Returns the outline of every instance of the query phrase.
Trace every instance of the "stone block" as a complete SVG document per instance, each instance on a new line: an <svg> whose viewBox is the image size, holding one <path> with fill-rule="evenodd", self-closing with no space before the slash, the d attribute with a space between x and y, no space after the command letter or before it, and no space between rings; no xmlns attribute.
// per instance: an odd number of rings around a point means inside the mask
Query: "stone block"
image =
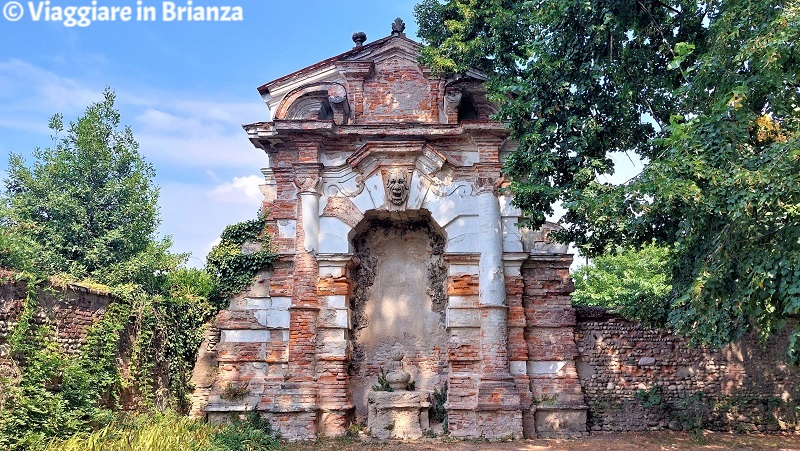
<svg viewBox="0 0 800 451"><path fill-rule="evenodd" d="M409 191L407 203L407 208L412 209L419 209L429 191L429 184L419 175L418 171L414 171L409 185Z"/></svg>
<svg viewBox="0 0 800 451"><path fill-rule="evenodd" d="M267 322L268 310L264 309L265 310L252 310L252 315L257 319L258 323L266 327L267 326Z"/></svg>
<svg viewBox="0 0 800 451"><path fill-rule="evenodd" d="M343 309L347 308L347 296L343 295L333 295L329 296L322 296L321 299L323 305L332 308L339 309Z"/></svg>
<svg viewBox="0 0 800 451"><path fill-rule="evenodd" d="M331 341L346 340L348 334L345 329L337 328L324 328L318 330L317 335L318 342Z"/></svg>
<svg viewBox="0 0 800 451"><path fill-rule="evenodd" d="M421 415L423 407L426 411L429 404L428 393L415 391L377 392L373 391L367 395L369 412L367 428L370 434L376 438L385 439L393 438L408 439L422 438Z"/></svg>
<svg viewBox="0 0 800 451"><path fill-rule="evenodd" d="M585 409L578 409L574 410L564 409L548 409L538 408L535 413L535 425L536 431L539 436L547 438L554 437L574 437L586 435L586 427L587 421Z"/></svg>
<svg viewBox="0 0 800 451"><path fill-rule="evenodd" d="M288 310L278 309L271 309L267 311L267 326L271 328L275 328L288 329L290 326L290 313Z"/></svg>
<svg viewBox="0 0 800 451"><path fill-rule="evenodd" d="M468 253L480 251L479 245L481 241L478 233L480 221L478 216L469 216L463 215L450 222L445 228L448 239L446 246L446 252L455 253Z"/></svg>
<svg viewBox="0 0 800 451"><path fill-rule="evenodd" d="M317 353L321 359L326 359L347 358L349 346L349 341L345 340L326 340L323 342L318 343Z"/></svg>
<svg viewBox="0 0 800 451"><path fill-rule="evenodd" d="M509 361L509 372L513 375L522 375L527 374L527 363L529 362L523 361Z"/></svg>
<svg viewBox="0 0 800 451"><path fill-rule="evenodd" d="M319 217L320 224L319 245L319 252L325 254L347 253L350 247L348 235L353 228L340 219L332 217Z"/></svg>
<svg viewBox="0 0 800 451"><path fill-rule="evenodd" d="M296 225L297 221L292 219L282 219L277 221L277 238L296 238Z"/></svg>
<svg viewBox="0 0 800 451"><path fill-rule="evenodd" d="M515 217L502 217L503 248L504 252L523 252L523 247L521 237L519 230L515 224L520 220Z"/></svg>
<svg viewBox="0 0 800 451"><path fill-rule="evenodd" d="M270 341L271 335L269 330L221 330L221 342L244 343L261 343Z"/></svg>
<svg viewBox="0 0 800 451"><path fill-rule="evenodd" d="M267 309L271 308L272 302L271 297L248 297L244 299L242 308L245 309L252 310Z"/></svg>
<svg viewBox="0 0 800 451"><path fill-rule="evenodd" d="M571 363L567 361L527 361L527 374L531 375L552 374L558 374L566 364Z"/></svg>
<svg viewBox="0 0 800 451"><path fill-rule="evenodd" d="M320 310L319 321L319 327L324 328L335 328L350 329L350 315L348 309L344 308L343 309L325 308Z"/></svg>
<svg viewBox="0 0 800 451"><path fill-rule="evenodd" d="M375 201L373 201L373 197L369 190L365 189L360 193L350 199L362 215L369 210L376 209ZM378 198L380 202L378 206L382 205L383 199L382 195ZM373 178L377 177L380 178L379 173L377 176L373 176ZM380 183L382 186L382 181Z"/></svg>
<svg viewBox="0 0 800 451"><path fill-rule="evenodd" d="M271 307L274 309L286 309L288 310L292 303L291 297L271 297Z"/></svg>
<svg viewBox="0 0 800 451"><path fill-rule="evenodd" d="M474 327L480 327L481 321L481 317L480 310L472 308L457 308L449 307L446 311L446 327L449 328Z"/></svg>
<svg viewBox="0 0 800 451"><path fill-rule="evenodd" d="M476 278L478 277L479 269L478 265L467 264L463 264L451 263L448 267L448 276L457 276L470 275Z"/></svg>
<svg viewBox="0 0 800 451"><path fill-rule="evenodd" d="M273 275L271 271L265 270L257 273L252 284L245 290L246 295L253 298L268 298L270 295L270 281Z"/></svg>

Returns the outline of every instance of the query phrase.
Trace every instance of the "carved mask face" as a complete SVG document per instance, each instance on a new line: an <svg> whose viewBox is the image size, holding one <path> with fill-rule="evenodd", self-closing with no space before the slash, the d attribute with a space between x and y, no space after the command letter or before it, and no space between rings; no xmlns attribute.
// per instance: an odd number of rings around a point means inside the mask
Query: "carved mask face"
<svg viewBox="0 0 800 451"><path fill-rule="evenodd" d="M402 169L393 169L388 173L386 186L387 190L387 196L390 202L396 205L402 205L408 197L409 186L406 171Z"/></svg>

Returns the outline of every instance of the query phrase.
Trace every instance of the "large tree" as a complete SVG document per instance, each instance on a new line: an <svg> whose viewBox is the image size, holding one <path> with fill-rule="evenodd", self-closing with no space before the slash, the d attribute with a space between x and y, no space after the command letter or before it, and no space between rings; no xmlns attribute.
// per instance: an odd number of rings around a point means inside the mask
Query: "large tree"
<svg viewBox="0 0 800 451"><path fill-rule="evenodd" d="M52 146L44 149L37 148L33 153L33 164L29 166L20 154L11 154L3 197L2 233L6 238L15 237L37 246L34 258L37 269L46 274L61 272L78 277L93 277L105 283L134 282L147 283L157 269L172 269L178 261L168 254L169 241L156 241L155 234L159 221L157 201L158 189L153 183L154 169L138 152L138 145L129 128L120 126L120 115L114 106L115 94L107 88L102 100L89 106L84 114L65 128L61 115L54 115L49 124L54 134Z"/></svg>
<svg viewBox="0 0 800 451"><path fill-rule="evenodd" d="M507 122L520 147L505 162L516 204L526 212L531 226L539 226L557 201L567 209L561 241L574 241L585 255L596 256L618 245L637 247L654 241L670 247L673 291L665 324L691 334L699 342L722 345L755 326L764 336L792 323L789 357L800 362L800 72L800 0L757 1L753 0L612 0L600 1L566 0L517 1L503 0L423 0L417 8L421 36L431 46L425 49L424 62L441 72L460 73L472 65L489 74L488 88L501 105L499 118ZM613 185L602 180L614 171L612 153L634 153L645 162L644 170L625 184Z"/></svg>

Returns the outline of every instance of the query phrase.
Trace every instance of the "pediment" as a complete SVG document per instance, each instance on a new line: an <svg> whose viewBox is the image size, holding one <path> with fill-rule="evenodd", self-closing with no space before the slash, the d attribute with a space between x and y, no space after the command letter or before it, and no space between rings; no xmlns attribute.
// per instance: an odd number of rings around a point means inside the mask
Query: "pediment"
<svg viewBox="0 0 800 451"><path fill-rule="evenodd" d="M374 63L378 63L389 58L400 58L405 59L415 64L419 64L418 61L422 47L421 44L401 36L391 36L390 38L378 46L371 47L360 52L356 52L341 59L341 61L370 61Z"/></svg>
<svg viewBox="0 0 800 451"><path fill-rule="evenodd" d="M427 177L432 178L446 163L446 157L432 148L423 140L411 140L407 141L381 141L367 142L351 155L346 162L352 169L360 173L365 180L378 171L383 166L397 166L414 168Z"/></svg>
<svg viewBox="0 0 800 451"><path fill-rule="evenodd" d="M283 121L292 120L333 122L337 125L404 122L430 124L455 124L465 121L488 121L498 109L486 99L482 84L487 78L478 71L472 70L457 77L437 78L419 62L422 45L408 38L401 32L394 32L389 36L354 48L341 54L319 62L262 85L259 90L271 113L270 121Z"/></svg>

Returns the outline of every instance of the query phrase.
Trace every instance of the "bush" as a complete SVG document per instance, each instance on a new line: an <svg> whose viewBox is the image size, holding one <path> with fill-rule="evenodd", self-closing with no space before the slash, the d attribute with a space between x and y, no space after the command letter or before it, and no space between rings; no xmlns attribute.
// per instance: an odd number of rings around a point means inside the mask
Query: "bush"
<svg viewBox="0 0 800 451"><path fill-rule="evenodd" d="M172 411L155 411L145 413L121 417L116 421L94 432L77 434L64 441L55 440L50 442L48 450L57 451L125 451L133 450L142 451L198 451L211 449L211 437L216 433L216 429L203 423L199 420L181 416Z"/></svg>
<svg viewBox="0 0 800 451"><path fill-rule="evenodd" d="M215 433L210 443L217 449L228 451L244 451L277 450L282 449L278 436L272 429L270 423L261 417L259 413L254 411L248 412L246 420L236 420L231 424Z"/></svg>

